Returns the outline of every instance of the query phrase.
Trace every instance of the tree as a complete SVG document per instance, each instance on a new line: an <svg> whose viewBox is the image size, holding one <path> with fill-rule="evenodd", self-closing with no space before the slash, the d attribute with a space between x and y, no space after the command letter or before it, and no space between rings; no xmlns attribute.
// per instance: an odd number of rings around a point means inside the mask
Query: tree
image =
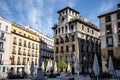
<svg viewBox="0 0 120 80"><path fill-rule="evenodd" d="M63 70L67 68L67 64L62 60L58 62L58 71L62 72Z"/></svg>

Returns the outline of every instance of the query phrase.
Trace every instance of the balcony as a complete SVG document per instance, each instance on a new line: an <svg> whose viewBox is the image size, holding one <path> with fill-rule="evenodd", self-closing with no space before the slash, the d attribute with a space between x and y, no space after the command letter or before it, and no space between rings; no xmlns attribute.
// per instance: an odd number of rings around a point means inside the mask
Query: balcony
<svg viewBox="0 0 120 80"><path fill-rule="evenodd" d="M4 48L0 48L0 52L4 52Z"/></svg>
<svg viewBox="0 0 120 80"><path fill-rule="evenodd" d="M34 57L34 54L32 54L32 57Z"/></svg>
<svg viewBox="0 0 120 80"><path fill-rule="evenodd" d="M20 60L19 62L18 60L17 65L21 65Z"/></svg>
<svg viewBox="0 0 120 80"><path fill-rule="evenodd" d="M11 65L15 65L15 62L13 61L11 61Z"/></svg>
<svg viewBox="0 0 120 80"><path fill-rule="evenodd" d="M14 50L13 49L12 54L16 54L16 51Z"/></svg>
<svg viewBox="0 0 120 80"><path fill-rule="evenodd" d="M22 65L26 65L26 64L25 60L22 64Z"/></svg>
<svg viewBox="0 0 120 80"><path fill-rule="evenodd" d="M22 52L20 51L19 50L18 55L22 55Z"/></svg>
<svg viewBox="0 0 120 80"><path fill-rule="evenodd" d="M37 53L36 56L37 57L38 57Z"/></svg>
<svg viewBox="0 0 120 80"><path fill-rule="evenodd" d="M6 41L6 38L4 37L0 37L0 40L5 41Z"/></svg>
<svg viewBox="0 0 120 80"><path fill-rule="evenodd" d="M33 45L32 48L33 49L34 49Z"/></svg>
<svg viewBox="0 0 120 80"><path fill-rule="evenodd" d="M29 56L31 56L29 52L28 55Z"/></svg>
<svg viewBox="0 0 120 80"><path fill-rule="evenodd" d="M17 45L17 42L15 41L12 42L14 43L12 44Z"/></svg>
<svg viewBox="0 0 120 80"><path fill-rule="evenodd" d="M19 46L22 46L22 43L19 43Z"/></svg>
<svg viewBox="0 0 120 80"><path fill-rule="evenodd" d="M24 47L27 47L26 43L25 45L24 43Z"/></svg>
<svg viewBox="0 0 120 80"><path fill-rule="evenodd" d="M37 50L38 50L37 46L36 49Z"/></svg>
<svg viewBox="0 0 120 80"><path fill-rule="evenodd" d="M26 52L23 52L23 56L26 56Z"/></svg>
<svg viewBox="0 0 120 80"><path fill-rule="evenodd" d="M29 48L31 48L29 44L28 47Z"/></svg>

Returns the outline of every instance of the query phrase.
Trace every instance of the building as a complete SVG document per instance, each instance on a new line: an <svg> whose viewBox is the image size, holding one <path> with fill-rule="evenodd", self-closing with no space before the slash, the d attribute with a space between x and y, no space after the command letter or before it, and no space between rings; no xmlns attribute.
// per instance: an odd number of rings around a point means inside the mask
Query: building
<svg viewBox="0 0 120 80"><path fill-rule="evenodd" d="M15 23L12 23L11 34L11 41L10 39L11 43L10 41L11 45L10 43L9 58L8 58L9 60L10 68L16 69L14 70L17 71L17 72L21 70L24 70L25 65L29 62L30 65L33 60L36 68L38 64L39 51L39 47L40 43L38 42L40 42L39 35L36 33L32 31L27 28L22 26Z"/></svg>
<svg viewBox="0 0 120 80"><path fill-rule="evenodd" d="M100 44L99 33L99 29L92 23L86 19L81 16L79 16L79 12L69 7L67 7L57 12L59 16L58 17L58 24L55 24L52 29L54 30L54 60L58 62L58 61L63 60L67 63L70 62L71 64L73 74L76 70L76 68L74 64L77 60L78 61L80 62L81 70L80 72L88 72L89 67L90 68L92 69L92 66L94 54L97 54L99 58L99 62L100 60Z"/></svg>
<svg viewBox="0 0 120 80"><path fill-rule="evenodd" d="M40 43L39 48L40 52L39 53L41 54L42 60L42 62L43 60L46 65L48 60L53 60L53 52L54 54L53 50L54 46L54 42L53 38L52 38L37 30L33 29L32 30L29 26L28 29L32 31L37 33L39 35Z"/></svg>
<svg viewBox="0 0 120 80"><path fill-rule="evenodd" d="M101 48L102 62L102 66L103 72L106 72L107 71L107 67L105 65L107 64L108 56L117 57L115 58L120 58L120 4L118 4L118 9L114 11L109 12L105 14L103 14L97 17L100 19L100 27L101 31L100 32L101 44Z"/></svg>
<svg viewBox="0 0 120 80"><path fill-rule="evenodd" d="M6 72L7 70L7 66L9 65L8 60L9 62L9 54L10 48L9 50L10 45L10 41L11 31L11 22L10 22L6 20L1 17L0 18L0 74L2 72Z"/></svg>
<svg viewBox="0 0 120 80"><path fill-rule="evenodd" d="M39 33L40 37L40 53L42 56L42 60L46 62L45 63L46 65L48 60L53 60L54 55L53 57L54 53L54 49L53 51L54 47L54 40L48 36L43 33Z"/></svg>

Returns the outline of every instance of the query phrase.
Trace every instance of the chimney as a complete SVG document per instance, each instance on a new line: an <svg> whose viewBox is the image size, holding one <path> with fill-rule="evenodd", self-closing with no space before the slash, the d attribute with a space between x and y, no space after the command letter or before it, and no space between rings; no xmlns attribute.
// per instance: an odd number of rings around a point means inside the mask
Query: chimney
<svg viewBox="0 0 120 80"><path fill-rule="evenodd" d="M120 9L120 3L116 5L118 6L118 9Z"/></svg>

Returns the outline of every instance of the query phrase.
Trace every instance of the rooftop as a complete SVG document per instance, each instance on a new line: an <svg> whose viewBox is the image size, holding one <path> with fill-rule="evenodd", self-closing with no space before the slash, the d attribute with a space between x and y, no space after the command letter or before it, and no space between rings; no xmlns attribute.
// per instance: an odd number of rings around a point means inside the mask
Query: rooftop
<svg viewBox="0 0 120 80"><path fill-rule="evenodd" d="M68 6L68 7L62 9L57 12L58 13L59 13L67 9L71 10L77 13L78 14L80 13L76 10L75 10Z"/></svg>

